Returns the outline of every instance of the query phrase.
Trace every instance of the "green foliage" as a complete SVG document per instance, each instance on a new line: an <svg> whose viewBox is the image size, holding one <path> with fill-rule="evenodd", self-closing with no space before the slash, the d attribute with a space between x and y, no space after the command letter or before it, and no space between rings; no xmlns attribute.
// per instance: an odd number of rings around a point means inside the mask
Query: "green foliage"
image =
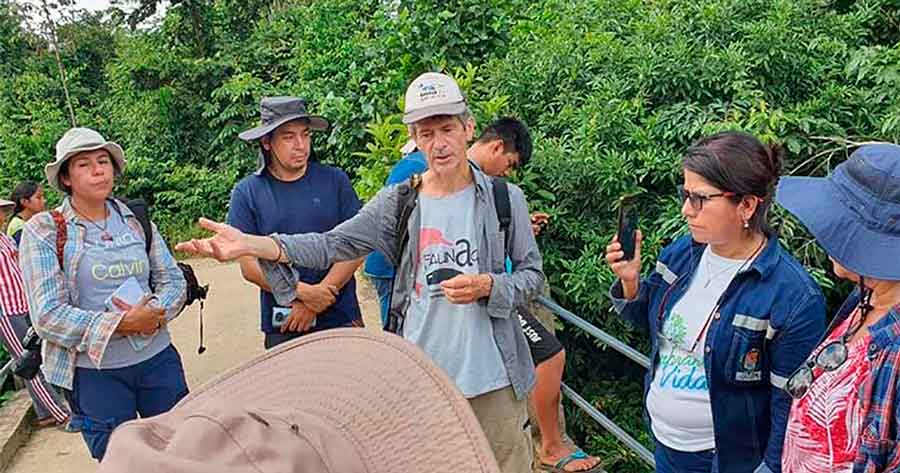
<svg viewBox="0 0 900 473"><path fill-rule="evenodd" d="M605 293L614 277L600 258L614 231L617 198L639 190L647 269L663 246L686 231L674 194L683 150L699 136L736 128L785 145L789 152L787 173L825 175L860 143L873 140L900 142L900 7L895 0L658 0L510 0L349 0L286 2L184 0L171 7L158 28L133 30L123 16L84 16L59 28L61 51L79 124L95 127L125 147L129 164L118 194L150 199L155 218L170 241L196 235L197 216L224 217L231 186L255 167L256 148L237 139L237 133L258 122L258 99L264 95L303 95L314 111L332 121L331 130L316 136L315 147L325 162L347 170L364 199L376 193L407 138L397 106L409 81L423 71L438 70L454 74L467 95L479 125L506 114L528 122L536 143L533 164L516 175L533 209L550 213L553 222L540 239L547 274L557 299L613 334L646 350L647 336L632 331L611 312ZM55 60L44 39L23 29L19 12L8 0L0 0L0 161L0 195L22 178L42 180L43 165L53 157L55 142L69 126ZM569 354L568 381L638 438L649 441L640 419L640 369L578 332L566 330L563 335ZM847 289L829 276L827 258L800 225L776 208L773 217L783 242L805 263L834 304ZM572 413L578 440L612 458L609 471L645 471L638 461L582 415ZM146 15L157 1L137 0Z"/></svg>
<svg viewBox="0 0 900 473"><path fill-rule="evenodd" d="M367 200L374 196L383 186L391 168L401 157L400 149L408 140L406 124L401 123L401 114L393 114L382 118L376 115L375 120L366 126L366 133L370 136L372 141L366 144L366 151L353 153L365 160L359 170L354 187L361 199Z"/></svg>

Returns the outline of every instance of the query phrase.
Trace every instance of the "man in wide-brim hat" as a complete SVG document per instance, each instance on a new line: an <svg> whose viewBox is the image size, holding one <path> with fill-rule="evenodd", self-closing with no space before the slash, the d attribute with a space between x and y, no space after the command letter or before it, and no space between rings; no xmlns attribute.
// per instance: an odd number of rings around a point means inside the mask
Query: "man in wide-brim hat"
<svg viewBox="0 0 900 473"><path fill-rule="evenodd" d="M239 137L258 146L257 171L240 181L233 190L229 207L228 223L246 233L256 235L326 232L355 215L361 206L348 177L342 170L319 163L312 145L313 134L328 131L329 123L326 119L309 113L305 99L295 97L265 97L260 102L260 125L240 133ZM246 280L260 287L261 328L265 335L264 345L269 348L306 333L333 328L361 325L361 317L353 274L361 261L339 262L324 270L291 266L297 282L292 295L279 303L262 275L256 259L247 257L240 261L242 273Z"/></svg>

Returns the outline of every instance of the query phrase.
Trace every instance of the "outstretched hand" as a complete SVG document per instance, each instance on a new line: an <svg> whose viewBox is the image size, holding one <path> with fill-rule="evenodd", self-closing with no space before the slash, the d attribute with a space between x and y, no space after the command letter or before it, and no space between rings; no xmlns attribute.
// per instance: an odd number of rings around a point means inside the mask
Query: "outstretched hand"
<svg viewBox="0 0 900 473"><path fill-rule="evenodd" d="M200 256L213 258L220 262L231 261L241 257L250 255L251 249L247 236L239 230L229 225L204 218L199 218L199 226L216 234L211 237L202 239L193 239L189 241L179 243L175 246L176 250Z"/></svg>

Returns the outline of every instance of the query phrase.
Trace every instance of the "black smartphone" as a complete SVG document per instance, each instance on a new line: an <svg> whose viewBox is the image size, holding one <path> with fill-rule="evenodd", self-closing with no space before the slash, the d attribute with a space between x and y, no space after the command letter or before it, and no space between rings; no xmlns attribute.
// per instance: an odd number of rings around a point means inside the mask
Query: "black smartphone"
<svg viewBox="0 0 900 473"><path fill-rule="evenodd" d="M617 238L622 247L624 254L623 260L628 261L632 260L635 256L636 240L636 232L638 228L639 221L639 217L635 198L631 196L625 196L620 201L618 220L618 227Z"/></svg>
<svg viewBox="0 0 900 473"><path fill-rule="evenodd" d="M439 284L444 281L451 279L463 273L453 268L440 268L426 275L426 284L429 286Z"/></svg>

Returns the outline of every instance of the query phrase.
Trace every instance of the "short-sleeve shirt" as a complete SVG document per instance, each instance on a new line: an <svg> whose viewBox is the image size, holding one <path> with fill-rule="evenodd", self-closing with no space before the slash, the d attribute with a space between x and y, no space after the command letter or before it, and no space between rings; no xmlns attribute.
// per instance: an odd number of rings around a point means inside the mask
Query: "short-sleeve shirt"
<svg viewBox="0 0 900 473"><path fill-rule="evenodd" d="M494 339L492 324L483 303L452 304L444 295L440 283L458 275L479 273L479 253L476 242L475 203L475 188L472 184L465 189L449 196L438 198L419 195L422 217L416 261L415 285L403 330L404 337L421 347L439 367L443 369L468 399L510 385L510 381L498 347Z"/></svg>
<svg viewBox="0 0 900 473"><path fill-rule="evenodd" d="M242 179L232 191L227 222L245 233L254 235L316 233L326 232L355 215L361 207L361 203L352 187L348 175L339 169L311 161L304 176L294 181L287 182L276 179L266 169ZM355 279L351 278L338 294L335 304L318 316L313 331L345 326L361 317L356 291ZM279 329L272 327L272 313L276 303L273 294L260 290L261 328L264 333L278 333ZM318 284L329 271L297 267L301 281L310 284Z"/></svg>
<svg viewBox="0 0 900 473"><path fill-rule="evenodd" d="M14 216L10 221L7 228L7 235L14 238L18 244L21 235L20 233L26 222L18 216Z"/></svg>

